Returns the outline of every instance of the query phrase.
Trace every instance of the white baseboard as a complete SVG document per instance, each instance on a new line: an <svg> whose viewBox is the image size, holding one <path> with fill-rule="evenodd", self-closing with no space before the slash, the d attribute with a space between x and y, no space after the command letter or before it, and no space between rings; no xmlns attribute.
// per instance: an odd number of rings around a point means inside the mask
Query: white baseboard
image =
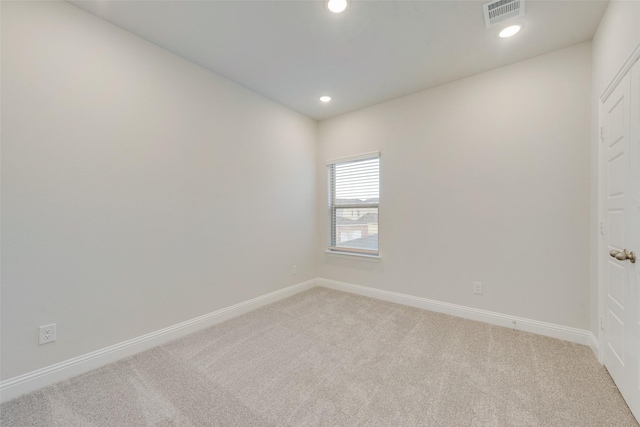
<svg viewBox="0 0 640 427"><path fill-rule="evenodd" d="M75 376L176 339L250 311L309 289L316 285L316 278L308 281L294 285L227 307L163 329L52 365L0 382L0 402L5 402L21 395Z"/></svg>
<svg viewBox="0 0 640 427"><path fill-rule="evenodd" d="M589 346L598 356L598 339L589 331L528 319L503 314L379 289L326 279L318 278L287 287L201 316L163 329L52 365L0 382L0 402L5 402L21 395L75 376L195 332L314 287L320 286L455 316L534 333Z"/></svg>
<svg viewBox="0 0 640 427"><path fill-rule="evenodd" d="M599 345L599 341L597 337L591 332L589 330L589 344L588 344L594 353L596 357L600 361Z"/></svg>
<svg viewBox="0 0 640 427"><path fill-rule="evenodd" d="M316 285L387 301L419 308L491 324L529 332L589 346L597 352L597 340L590 331L565 326L488 311L404 294L332 280L319 278Z"/></svg>

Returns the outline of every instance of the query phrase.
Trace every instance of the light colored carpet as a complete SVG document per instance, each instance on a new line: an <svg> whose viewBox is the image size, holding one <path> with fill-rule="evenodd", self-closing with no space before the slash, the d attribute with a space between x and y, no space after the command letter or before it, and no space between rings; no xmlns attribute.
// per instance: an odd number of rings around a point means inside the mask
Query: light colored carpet
<svg viewBox="0 0 640 427"><path fill-rule="evenodd" d="M316 288L154 349L10 401L0 406L2 426L398 426L638 426L605 369L599 365L589 347L322 288Z"/></svg>

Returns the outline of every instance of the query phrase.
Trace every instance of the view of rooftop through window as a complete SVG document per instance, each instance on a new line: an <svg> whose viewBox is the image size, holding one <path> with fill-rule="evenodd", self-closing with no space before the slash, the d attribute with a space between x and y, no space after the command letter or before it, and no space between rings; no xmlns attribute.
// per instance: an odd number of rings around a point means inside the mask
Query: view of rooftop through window
<svg viewBox="0 0 640 427"><path fill-rule="evenodd" d="M379 197L379 156L377 152L374 157L351 161L339 162L329 165L330 249L339 251L360 252L371 254L378 254L378 219Z"/></svg>

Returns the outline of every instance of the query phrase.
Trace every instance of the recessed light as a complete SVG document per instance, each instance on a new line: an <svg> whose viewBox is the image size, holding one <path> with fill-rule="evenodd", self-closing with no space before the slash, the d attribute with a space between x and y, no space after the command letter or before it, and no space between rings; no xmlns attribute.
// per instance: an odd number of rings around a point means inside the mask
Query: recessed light
<svg viewBox="0 0 640 427"><path fill-rule="evenodd" d="M514 25L507 27L500 31L499 36L499 37L504 38L510 37L518 33L521 29L521 25Z"/></svg>
<svg viewBox="0 0 640 427"><path fill-rule="evenodd" d="M325 103L330 101L331 99L331 97L329 96L322 96L318 99L320 99L320 101Z"/></svg>
<svg viewBox="0 0 640 427"><path fill-rule="evenodd" d="M330 11L334 13L339 13L344 11L347 7L347 0L328 0L327 6Z"/></svg>

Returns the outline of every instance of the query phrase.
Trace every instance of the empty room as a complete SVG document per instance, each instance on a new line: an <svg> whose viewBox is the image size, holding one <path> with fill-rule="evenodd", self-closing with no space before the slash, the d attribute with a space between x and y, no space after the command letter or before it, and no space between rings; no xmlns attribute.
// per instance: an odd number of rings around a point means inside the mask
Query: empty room
<svg viewBox="0 0 640 427"><path fill-rule="evenodd" d="M0 1L0 185L0 426L552 426L637 427L640 416L640 213L640 1L483 0L479 1L268 0L252 1L128 0Z"/></svg>

